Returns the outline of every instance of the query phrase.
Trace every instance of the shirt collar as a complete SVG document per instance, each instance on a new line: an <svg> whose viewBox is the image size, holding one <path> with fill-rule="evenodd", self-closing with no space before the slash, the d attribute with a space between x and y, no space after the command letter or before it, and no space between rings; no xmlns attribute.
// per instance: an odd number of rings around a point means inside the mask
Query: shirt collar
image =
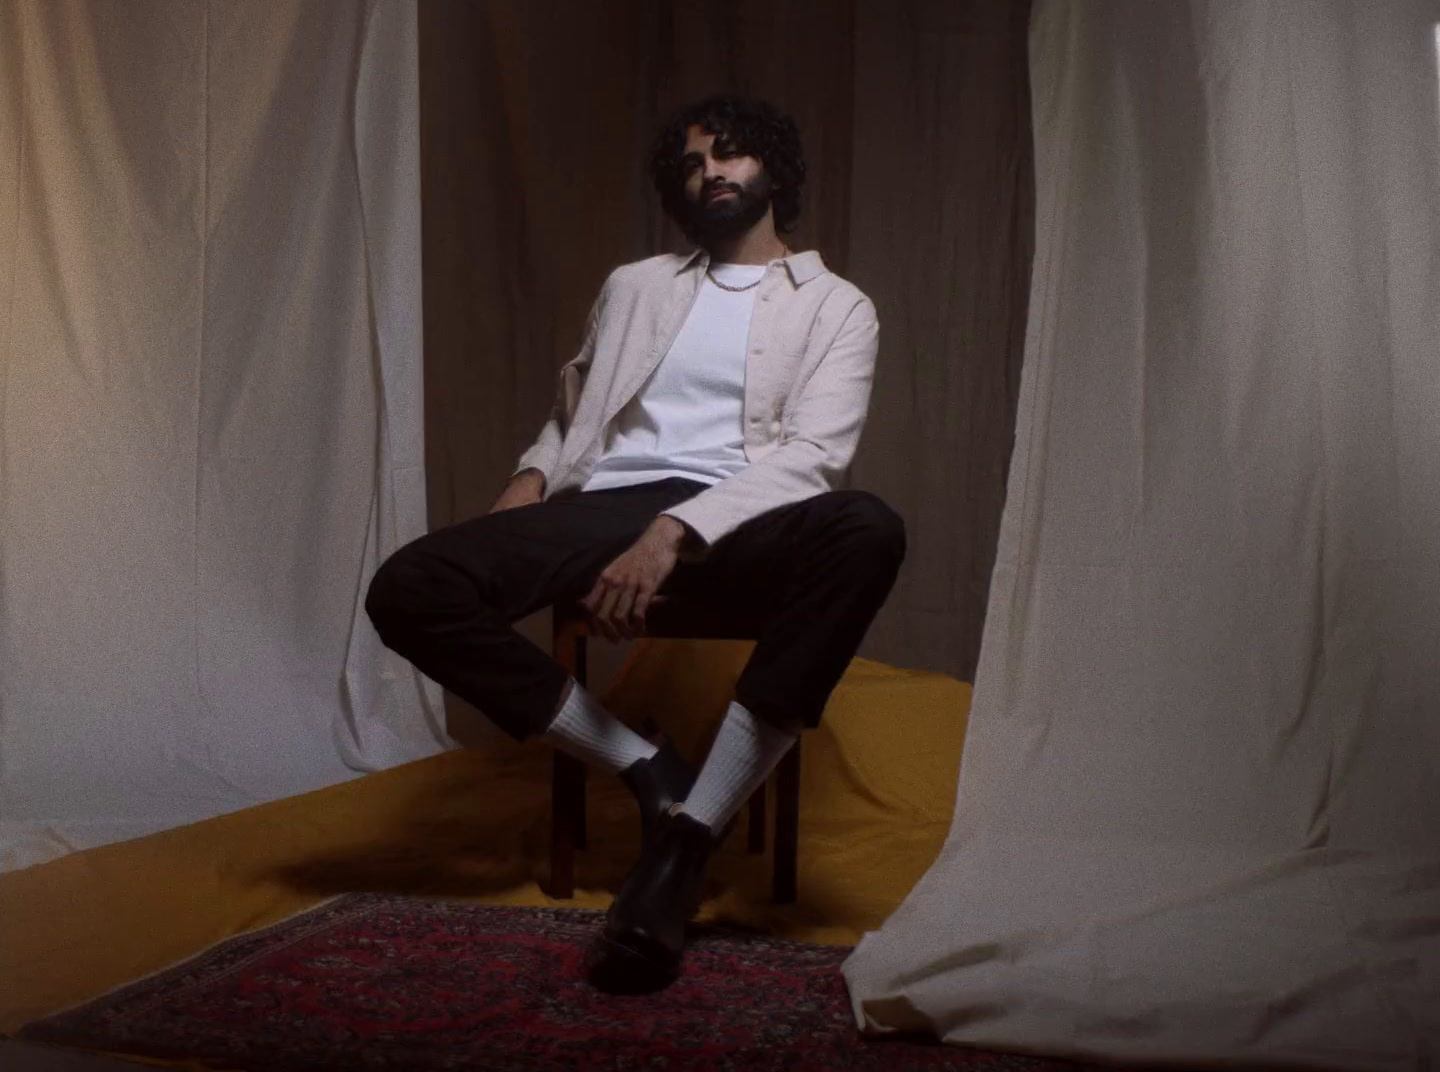
<svg viewBox="0 0 1440 1072"><path fill-rule="evenodd" d="M795 286L799 287L827 271L820 254L813 250L792 253L769 263L780 263L784 264ZM703 248L697 249L686 258L677 270L677 275L689 270L698 264L703 271L708 268L710 261L709 254Z"/></svg>

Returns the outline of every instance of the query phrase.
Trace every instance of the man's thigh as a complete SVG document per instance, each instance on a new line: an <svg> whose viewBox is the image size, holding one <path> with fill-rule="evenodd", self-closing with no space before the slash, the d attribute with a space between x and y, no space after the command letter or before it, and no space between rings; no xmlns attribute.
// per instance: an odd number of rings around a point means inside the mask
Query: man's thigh
<svg viewBox="0 0 1440 1072"><path fill-rule="evenodd" d="M664 481L639 486L566 495L468 520L431 533L405 549L443 570L480 585L492 602L512 622L558 601L584 597L607 564L633 544L660 512L692 496L704 486L688 481Z"/></svg>
<svg viewBox="0 0 1440 1072"><path fill-rule="evenodd" d="M809 537L822 525L848 492L826 493L770 510L747 521L716 542L702 561L679 563L659 592L666 598L647 613L647 631L698 637L754 638L775 613L799 555L805 554Z"/></svg>

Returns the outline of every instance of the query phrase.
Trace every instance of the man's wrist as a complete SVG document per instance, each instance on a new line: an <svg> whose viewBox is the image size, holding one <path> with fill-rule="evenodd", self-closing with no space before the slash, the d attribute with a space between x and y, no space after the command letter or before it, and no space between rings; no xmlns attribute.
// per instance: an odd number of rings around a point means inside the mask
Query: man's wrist
<svg viewBox="0 0 1440 1072"><path fill-rule="evenodd" d="M684 541L689 530L680 520L672 516L663 514L656 517L649 529L656 539L678 550Z"/></svg>
<svg viewBox="0 0 1440 1072"><path fill-rule="evenodd" d="M512 475L509 482L513 485L522 484L533 484L542 494L547 482L545 474L537 468L528 467Z"/></svg>

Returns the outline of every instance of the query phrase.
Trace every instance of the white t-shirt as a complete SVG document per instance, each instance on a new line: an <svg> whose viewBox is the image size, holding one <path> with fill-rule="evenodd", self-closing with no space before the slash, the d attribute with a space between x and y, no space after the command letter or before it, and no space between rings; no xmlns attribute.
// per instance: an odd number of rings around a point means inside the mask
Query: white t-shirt
<svg viewBox="0 0 1440 1072"><path fill-rule="evenodd" d="M601 456L582 490L589 491L681 477L713 485L745 468L743 421L745 365L750 321L758 286L738 293L724 290L707 277L681 330L657 368L609 426ZM759 280L767 270L765 265L711 264L713 277L730 286L746 286Z"/></svg>

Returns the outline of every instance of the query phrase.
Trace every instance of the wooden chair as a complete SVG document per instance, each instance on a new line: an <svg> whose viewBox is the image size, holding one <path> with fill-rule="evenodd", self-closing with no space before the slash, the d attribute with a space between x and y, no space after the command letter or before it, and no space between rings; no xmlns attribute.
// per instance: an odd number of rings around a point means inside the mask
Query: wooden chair
<svg viewBox="0 0 1440 1072"><path fill-rule="evenodd" d="M574 892L574 851L585 849L587 841L586 793L587 769L584 763L556 750L553 759L550 880L548 893L555 898L571 898ZM776 791L775 844L772 896L776 904L794 903L796 895L800 762L799 740L779 763L775 773ZM581 685L587 684L587 639L592 635L585 611L577 604L558 604L553 608L552 652L556 660ZM747 850L753 853L764 852L766 836L766 786L762 785L752 796L748 804ZM652 736L657 728L649 719L642 731ZM676 632L648 632L649 636L677 637Z"/></svg>

